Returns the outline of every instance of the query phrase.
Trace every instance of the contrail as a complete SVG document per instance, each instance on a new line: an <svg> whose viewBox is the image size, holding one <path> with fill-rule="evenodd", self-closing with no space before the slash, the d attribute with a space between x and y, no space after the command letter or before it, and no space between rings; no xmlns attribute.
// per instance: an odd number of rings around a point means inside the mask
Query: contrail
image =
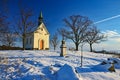
<svg viewBox="0 0 120 80"><path fill-rule="evenodd" d="M93 23L96 24L103 22L116 18L120 17L120 15L115 16L111 17L98 21Z"/></svg>

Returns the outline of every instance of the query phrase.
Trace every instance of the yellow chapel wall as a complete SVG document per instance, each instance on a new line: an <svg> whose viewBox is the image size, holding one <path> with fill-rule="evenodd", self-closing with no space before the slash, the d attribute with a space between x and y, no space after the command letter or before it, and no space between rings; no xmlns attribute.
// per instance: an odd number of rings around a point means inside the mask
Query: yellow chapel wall
<svg viewBox="0 0 120 80"><path fill-rule="evenodd" d="M43 40L44 42L44 50L47 49L49 49L49 35L46 31L43 26L45 25L41 25L37 28L39 29L35 31L34 36L34 42L33 40L34 45L34 49L40 49L40 40Z"/></svg>

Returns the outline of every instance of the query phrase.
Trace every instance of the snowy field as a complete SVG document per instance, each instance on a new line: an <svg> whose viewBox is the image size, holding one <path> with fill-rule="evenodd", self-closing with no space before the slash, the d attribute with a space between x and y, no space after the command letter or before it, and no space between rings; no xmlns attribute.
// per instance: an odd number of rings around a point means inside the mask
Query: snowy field
<svg viewBox="0 0 120 80"><path fill-rule="evenodd" d="M7 50L5 51L0 51L0 80L120 80L120 59L118 58L112 58L112 55L101 54L97 53L83 52L83 67L80 67L81 63L80 53L79 51L75 52L68 51L67 53L67 57L60 57L60 52L58 51L48 51L28 50L22 51L20 50L16 51L12 50L8 51ZM112 62L112 60L116 60L116 63L114 64L115 70L115 72L111 72L107 69L113 64L110 64L110 60ZM100 64L104 61L108 63L105 64ZM110 59L109 61L108 59L109 57Z"/></svg>

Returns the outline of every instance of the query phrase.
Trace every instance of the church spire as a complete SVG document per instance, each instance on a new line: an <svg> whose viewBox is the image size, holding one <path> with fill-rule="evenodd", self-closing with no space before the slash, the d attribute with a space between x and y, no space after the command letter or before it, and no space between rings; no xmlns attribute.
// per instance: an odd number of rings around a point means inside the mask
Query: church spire
<svg viewBox="0 0 120 80"><path fill-rule="evenodd" d="M42 12L41 10L38 20L38 25L40 25L43 21L43 17Z"/></svg>
<svg viewBox="0 0 120 80"><path fill-rule="evenodd" d="M40 13L40 18L43 18L42 14L42 10Z"/></svg>

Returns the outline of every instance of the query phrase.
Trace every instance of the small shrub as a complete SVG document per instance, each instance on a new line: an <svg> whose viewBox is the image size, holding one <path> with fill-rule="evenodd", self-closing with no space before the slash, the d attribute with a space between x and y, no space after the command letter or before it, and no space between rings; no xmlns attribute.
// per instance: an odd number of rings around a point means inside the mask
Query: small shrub
<svg viewBox="0 0 120 80"><path fill-rule="evenodd" d="M0 50L21 50L23 49L19 47L15 47L3 45L1 47L0 45Z"/></svg>

